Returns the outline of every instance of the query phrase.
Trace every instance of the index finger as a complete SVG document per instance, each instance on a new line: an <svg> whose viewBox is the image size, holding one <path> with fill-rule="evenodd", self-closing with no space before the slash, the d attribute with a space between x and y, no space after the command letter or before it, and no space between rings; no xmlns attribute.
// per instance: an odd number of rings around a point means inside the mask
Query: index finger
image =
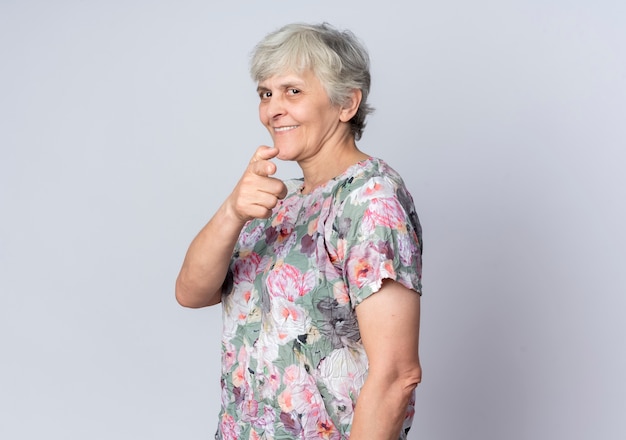
<svg viewBox="0 0 626 440"><path fill-rule="evenodd" d="M278 150L275 148L263 145L262 145L257 148L249 163L257 162L263 160L268 160L274 158L278 154Z"/></svg>

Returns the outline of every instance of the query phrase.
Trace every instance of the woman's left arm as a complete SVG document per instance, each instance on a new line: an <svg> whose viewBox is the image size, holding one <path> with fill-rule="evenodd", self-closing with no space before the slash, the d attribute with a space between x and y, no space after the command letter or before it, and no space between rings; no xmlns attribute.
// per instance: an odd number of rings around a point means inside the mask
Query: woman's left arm
<svg viewBox="0 0 626 440"><path fill-rule="evenodd" d="M422 373L418 353L420 314L420 295L397 282L386 279L379 291L369 297L356 307L356 311L362 340L369 360L369 369L368 376L357 400L350 439L355 440L398 440L412 393L420 382Z"/></svg>

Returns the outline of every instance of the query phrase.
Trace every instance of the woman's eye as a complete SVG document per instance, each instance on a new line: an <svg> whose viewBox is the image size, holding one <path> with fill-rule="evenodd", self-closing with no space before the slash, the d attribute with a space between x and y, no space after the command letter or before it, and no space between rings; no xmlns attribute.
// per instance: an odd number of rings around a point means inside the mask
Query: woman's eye
<svg viewBox="0 0 626 440"><path fill-rule="evenodd" d="M259 95L261 99L266 99L272 96L272 95L270 91L263 91L265 92L261 92Z"/></svg>
<svg viewBox="0 0 626 440"><path fill-rule="evenodd" d="M288 90L288 93L292 95L294 95L300 93L300 91L298 89L292 88Z"/></svg>

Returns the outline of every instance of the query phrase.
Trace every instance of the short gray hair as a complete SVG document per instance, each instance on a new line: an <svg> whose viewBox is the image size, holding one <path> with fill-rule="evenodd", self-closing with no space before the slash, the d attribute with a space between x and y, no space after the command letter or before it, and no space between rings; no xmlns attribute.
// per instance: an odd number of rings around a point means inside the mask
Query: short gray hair
<svg viewBox="0 0 626 440"><path fill-rule="evenodd" d="M306 70L311 70L322 83L332 104L341 105L345 103L353 90L358 89L362 91L362 99L356 114L350 121L351 129L356 140L360 140L365 124L366 116L374 111L367 103L371 80L369 68L369 56L366 49L353 33L347 30L341 32L327 23L315 25L295 23L287 25L267 35L254 49L251 57L250 72L254 81L261 82L275 75L290 71L301 73Z"/></svg>

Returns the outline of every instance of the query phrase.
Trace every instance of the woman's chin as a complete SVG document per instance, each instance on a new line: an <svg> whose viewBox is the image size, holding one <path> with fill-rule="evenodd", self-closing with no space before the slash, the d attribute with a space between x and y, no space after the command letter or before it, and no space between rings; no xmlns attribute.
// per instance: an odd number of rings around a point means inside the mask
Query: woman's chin
<svg viewBox="0 0 626 440"><path fill-rule="evenodd" d="M289 148L282 148L279 146L277 146L275 144L274 148L277 148L279 152L276 156L277 159L285 161L291 161L295 160L295 157L292 150L291 152Z"/></svg>

